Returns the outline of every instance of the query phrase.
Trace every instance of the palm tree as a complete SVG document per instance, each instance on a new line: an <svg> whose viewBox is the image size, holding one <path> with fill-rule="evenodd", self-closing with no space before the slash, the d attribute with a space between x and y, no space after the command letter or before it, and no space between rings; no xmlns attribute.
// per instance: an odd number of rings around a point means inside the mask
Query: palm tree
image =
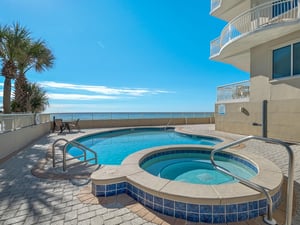
<svg viewBox="0 0 300 225"><path fill-rule="evenodd" d="M18 74L16 78L15 87L15 98L14 102L16 107L16 111L27 112L27 108L28 92L25 88L29 85L25 75L27 71L33 68L38 72L41 72L47 69L52 67L55 59L53 55L50 50L46 46L44 41L39 40L35 42L30 41L24 42L22 54L18 55L17 60L16 58L17 64Z"/></svg>
<svg viewBox="0 0 300 225"><path fill-rule="evenodd" d="M12 28L8 26L0 27L0 59L2 62L2 66L1 75L5 77L4 81L3 94L3 105L4 113L11 113L11 98L10 100L11 92L11 80L15 79L17 75L17 67L16 60L19 55L22 54L22 48L24 45L24 43L30 40L29 36L30 32L24 27L21 27L17 22Z"/></svg>
<svg viewBox="0 0 300 225"><path fill-rule="evenodd" d="M29 83L27 86L28 100L27 111L29 111L33 113L37 113L41 112L45 110L48 105L49 107L48 97L45 90L42 89L38 84L34 83Z"/></svg>

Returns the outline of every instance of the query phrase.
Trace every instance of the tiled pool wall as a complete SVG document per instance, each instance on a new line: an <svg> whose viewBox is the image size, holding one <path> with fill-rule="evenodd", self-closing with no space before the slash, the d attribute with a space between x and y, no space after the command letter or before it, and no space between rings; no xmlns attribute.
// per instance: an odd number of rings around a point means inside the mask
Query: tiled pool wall
<svg viewBox="0 0 300 225"><path fill-rule="evenodd" d="M254 201L221 205L212 205L202 204L199 200L199 204L180 202L169 199L156 196L146 192L128 182L121 182L117 183L100 185L92 184L92 191L95 196L100 197L107 197L125 193L143 205L157 212L170 216L194 222L215 223L223 223L244 221L266 214L267 210L267 199L259 199ZM279 206L281 198L281 189L272 196L274 209Z"/></svg>
<svg viewBox="0 0 300 225"><path fill-rule="evenodd" d="M180 149L176 149L174 150L164 151L151 154L145 157L140 164L142 168L143 166L143 164L147 162L149 160L162 156L179 154L184 153L197 153L210 155L211 151L209 150L201 149L203 150L190 150ZM242 164L247 167L254 171L256 173L258 173L258 169L254 164L247 160L239 156L233 155L234 154L221 153L217 153L216 155L215 153L215 158L217 157L221 157L225 158L229 160L235 161Z"/></svg>

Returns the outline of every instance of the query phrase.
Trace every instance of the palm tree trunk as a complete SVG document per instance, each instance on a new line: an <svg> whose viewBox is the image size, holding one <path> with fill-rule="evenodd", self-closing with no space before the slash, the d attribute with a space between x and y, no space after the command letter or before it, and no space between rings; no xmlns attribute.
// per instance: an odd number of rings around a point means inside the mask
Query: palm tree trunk
<svg viewBox="0 0 300 225"><path fill-rule="evenodd" d="M28 98L27 94L28 84L27 80L24 74L25 73L20 72L15 81L15 90L14 101L16 105L15 112L27 112Z"/></svg>
<svg viewBox="0 0 300 225"><path fill-rule="evenodd" d="M3 91L3 106L4 114L10 114L11 112L11 79L6 77L5 76Z"/></svg>

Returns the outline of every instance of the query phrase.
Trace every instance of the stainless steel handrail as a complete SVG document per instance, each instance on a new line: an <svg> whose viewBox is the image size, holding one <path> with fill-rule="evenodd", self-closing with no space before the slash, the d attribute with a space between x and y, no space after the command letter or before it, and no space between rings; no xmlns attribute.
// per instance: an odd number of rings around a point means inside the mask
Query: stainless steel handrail
<svg viewBox="0 0 300 225"><path fill-rule="evenodd" d="M250 188L257 190L266 195L268 203L268 209L267 216L264 217L265 222L269 224L276 224L276 222L273 218L272 211L272 199L270 195L267 190L263 187L250 181L238 176L233 174L223 167L219 166L215 163L214 158L215 153L219 152L225 149L236 145L249 140L254 139L277 144L284 146L287 151L289 155L288 179L287 195L286 214L286 225L291 225L292 221L293 194L293 190L294 186L293 187L294 177L294 154L292 150L287 143L276 139L261 137L253 136L249 136L233 142L229 144L213 150L210 157L211 162L216 169L238 180L243 184Z"/></svg>
<svg viewBox="0 0 300 225"><path fill-rule="evenodd" d="M84 162L91 161L91 160L95 160L95 164L98 164L97 155L97 153L91 149L85 146L78 142L74 141L70 141L64 138L58 138L52 145L52 153L53 167L57 166L56 165L55 158L55 146L59 141L63 141L66 142L66 143L63 150L63 171L66 171L67 166L66 164L66 160L67 144L70 144L78 148L83 151L84 157ZM94 158L91 158L87 160L86 155L86 151L88 151L94 154Z"/></svg>

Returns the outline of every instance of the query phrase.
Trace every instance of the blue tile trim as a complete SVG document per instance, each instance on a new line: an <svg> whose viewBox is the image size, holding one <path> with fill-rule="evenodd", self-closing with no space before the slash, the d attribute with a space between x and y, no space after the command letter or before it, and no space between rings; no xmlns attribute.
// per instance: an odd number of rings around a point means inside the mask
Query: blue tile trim
<svg viewBox="0 0 300 225"><path fill-rule="evenodd" d="M170 216L194 222L213 223L224 223L245 221L265 214L267 210L267 199L260 199L256 201L247 202L235 204L221 205L194 204L190 203L180 202L156 196L146 192L127 182L120 182L113 184L106 184L100 185L92 184L92 193L96 196L101 196L105 197L125 193L127 194L137 201L157 212ZM281 190L280 190L272 196L274 207L278 207L281 199Z"/></svg>
<svg viewBox="0 0 300 225"><path fill-rule="evenodd" d="M155 153L149 155L140 162L140 166L143 167L143 164L148 161L154 158L167 155L171 155L181 153L198 153L210 155L210 151L206 150L182 150L178 149L180 150L172 150ZM254 164L247 160L241 157L230 154L222 153L217 153L216 156L220 156L224 158L232 160L243 164L254 171L256 173L258 173L258 169Z"/></svg>

